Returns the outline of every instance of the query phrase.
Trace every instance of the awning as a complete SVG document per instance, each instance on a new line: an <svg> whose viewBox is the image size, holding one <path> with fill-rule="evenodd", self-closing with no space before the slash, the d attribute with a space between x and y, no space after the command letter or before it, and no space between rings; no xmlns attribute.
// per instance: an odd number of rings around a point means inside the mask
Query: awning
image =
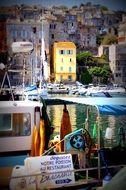
<svg viewBox="0 0 126 190"><path fill-rule="evenodd" d="M87 98L81 97L66 97L62 98L58 98L58 99L63 100L67 102L79 103L80 104L96 106L100 114L111 115L125 115L126 113L126 98L122 97L124 98L115 98L111 97L113 98L95 97L91 97Z"/></svg>
<svg viewBox="0 0 126 190"><path fill-rule="evenodd" d="M102 105L97 105L98 109L99 109L99 113L101 114L110 115L126 115L126 105L122 106L124 105L106 105L100 106Z"/></svg>

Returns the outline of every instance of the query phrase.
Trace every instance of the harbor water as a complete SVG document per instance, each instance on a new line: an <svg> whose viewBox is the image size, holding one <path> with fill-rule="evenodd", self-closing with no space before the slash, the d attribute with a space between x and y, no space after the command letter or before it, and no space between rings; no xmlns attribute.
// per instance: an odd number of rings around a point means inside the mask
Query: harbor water
<svg viewBox="0 0 126 190"><path fill-rule="evenodd" d="M103 142L105 146L110 147L118 146L121 143L125 143L124 140L126 139L122 139L122 133L120 133L120 129L123 129L123 131L126 135L126 116L112 116L100 115L100 127L101 137ZM97 111L95 107L90 107L90 108L87 115L87 108L85 105L79 104L68 104L67 107L69 114L72 127L72 131L79 129L85 126L85 124L84 126L87 117L88 117L88 130L91 136L94 140L96 143L97 139L97 127L98 127L96 122L97 120ZM63 112L64 105L49 105L47 106L47 110L52 126L54 127L54 131L52 137L52 138L57 135L58 135L60 131L61 121L62 116ZM96 131L96 134L94 134L94 127ZM108 132L110 133L111 132L113 134L107 134Z"/></svg>

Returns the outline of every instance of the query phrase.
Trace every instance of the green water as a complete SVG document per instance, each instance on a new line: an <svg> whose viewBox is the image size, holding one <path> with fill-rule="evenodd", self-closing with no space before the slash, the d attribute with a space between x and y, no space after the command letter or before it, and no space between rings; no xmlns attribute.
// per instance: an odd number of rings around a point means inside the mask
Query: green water
<svg viewBox="0 0 126 190"><path fill-rule="evenodd" d="M100 118L100 122L99 124L101 131L101 135L104 142L104 145L108 147L113 147L118 145L120 138L119 134L118 133L120 127L123 127L126 135L126 116L102 116L101 114ZM80 128L84 127L85 120L87 117L87 108L85 105L77 104L71 104L66 106L69 112L72 129L73 131ZM54 127L54 131L53 136L54 136L60 133L61 120L63 112L63 105L50 105L52 106L47 106L47 111L53 127ZM97 133L95 137L94 138L93 133L94 124L96 123L97 113L96 109L94 107L90 107L89 113L88 116L89 117L88 122L88 130L91 136L94 140L96 143L97 141ZM109 140L105 138L105 135L107 127L111 127L113 131L113 135L112 140Z"/></svg>

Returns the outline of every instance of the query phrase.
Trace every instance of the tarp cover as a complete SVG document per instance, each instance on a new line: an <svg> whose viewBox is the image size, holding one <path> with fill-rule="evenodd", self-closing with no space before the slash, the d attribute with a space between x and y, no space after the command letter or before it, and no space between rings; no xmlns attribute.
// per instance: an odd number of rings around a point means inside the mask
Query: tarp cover
<svg viewBox="0 0 126 190"><path fill-rule="evenodd" d="M87 105L89 105L96 106L100 114L111 115L126 115L126 98L115 98L111 97L113 98L95 97L88 98L76 97L66 97L62 98L58 98L63 100L66 101L76 103Z"/></svg>
<svg viewBox="0 0 126 190"><path fill-rule="evenodd" d="M99 113L101 114L110 115L125 115L126 113L126 105L122 106L124 105L106 105L100 106L102 105L97 105L98 109L99 109Z"/></svg>

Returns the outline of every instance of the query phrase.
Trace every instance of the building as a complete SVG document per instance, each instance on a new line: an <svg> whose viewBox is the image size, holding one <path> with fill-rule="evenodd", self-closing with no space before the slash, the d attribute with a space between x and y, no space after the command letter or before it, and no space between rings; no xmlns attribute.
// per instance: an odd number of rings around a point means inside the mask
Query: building
<svg viewBox="0 0 126 190"><path fill-rule="evenodd" d="M53 72L55 80L55 82L72 82L76 81L76 47L74 43L72 42L55 42L53 46L53 59L52 63L53 67Z"/></svg>
<svg viewBox="0 0 126 190"><path fill-rule="evenodd" d="M45 57L49 60L49 25L47 21L45 20L41 20L41 18L37 19L39 20L29 19L24 19L26 20L18 19L8 19L6 28L7 34L7 43L9 54L13 58L12 63L12 69L22 70L23 68L23 61L25 57L26 63L26 73L25 82L26 86L28 84L35 83L41 79L41 77L42 73L46 73L43 70L46 64L48 68L46 68L46 69L48 73L48 77L49 79L50 71L50 67L48 63L43 60L43 47L46 55ZM11 47L13 42L23 42L21 41L26 42L24 41L32 42L34 47L32 52L28 55L24 57L24 55L22 54L16 55L12 52L12 48ZM13 85L21 85L22 83L22 72L13 73L10 77L11 83Z"/></svg>
<svg viewBox="0 0 126 190"><path fill-rule="evenodd" d="M109 47L109 56L110 66L113 76L114 83L120 84L126 86L126 43L124 44L114 44Z"/></svg>
<svg viewBox="0 0 126 190"><path fill-rule="evenodd" d="M107 60L109 61L109 46L111 45L100 45L98 48L98 57L102 57L100 56L105 55Z"/></svg>
<svg viewBox="0 0 126 190"><path fill-rule="evenodd" d="M124 14L123 17L122 21L119 25L118 34L118 44L125 44L126 42L126 14Z"/></svg>

